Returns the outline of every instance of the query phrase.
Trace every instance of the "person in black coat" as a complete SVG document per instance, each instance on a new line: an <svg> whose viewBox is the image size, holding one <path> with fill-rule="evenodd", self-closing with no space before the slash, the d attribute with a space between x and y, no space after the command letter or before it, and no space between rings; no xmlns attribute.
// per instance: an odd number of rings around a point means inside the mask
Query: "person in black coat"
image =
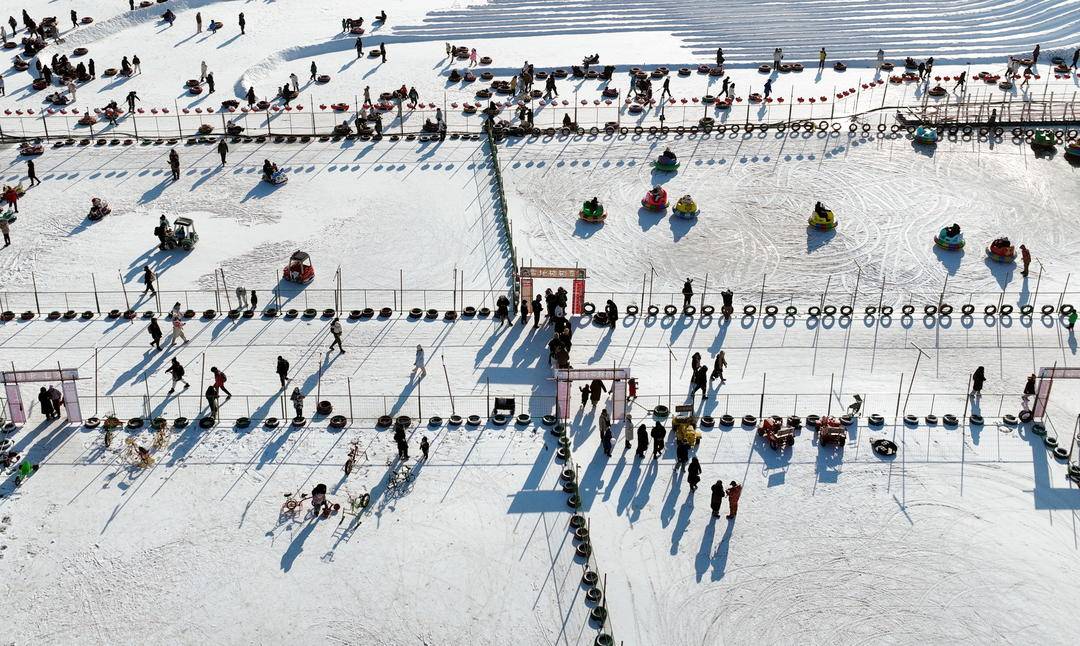
<svg viewBox="0 0 1080 646"><path fill-rule="evenodd" d="M719 517L721 508L725 494L724 484L722 480L718 480L711 488L711 492L710 506L714 517Z"/></svg>
<svg viewBox="0 0 1080 646"><path fill-rule="evenodd" d="M590 399L593 409L597 406L602 396L601 393L607 391L606 387L603 381L599 379L593 379L590 385Z"/></svg>
<svg viewBox="0 0 1080 646"><path fill-rule="evenodd" d="M276 362L276 373L279 377L281 388L284 389L286 385L287 377L290 366L289 362L279 355Z"/></svg>
<svg viewBox="0 0 1080 646"><path fill-rule="evenodd" d="M685 468L685 467L689 460L690 446L686 443L678 440L677 445L677 468Z"/></svg>
<svg viewBox="0 0 1080 646"><path fill-rule="evenodd" d="M703 395L703 399L708 399L708 392L707 388L708 384L708 369L704 366L698 366L693 375L691 385L691 399L699 389Z"/></svg>
<svg viewBox="0 0 1080 646"><path fill-rule="evenodd" d="M643 458L647 449L649 436L645 424L641 424L637 430L637 441L636 456L639 458Z"/></svg>
<svg viewBox="0 0 1080 646"><path fill-rule="evenodd" d="M519 322L523 325L527 323L529 316L529 301L525 298L521 298L519 308L520 320Z"/></svg>
<svg viewBox="0 0 1080 646"><path fill-rule="evenodd" d="M496 318L500 320L500 322L511 323L510 319L509 308L510 304L509 299L505 296L500 296L496 302Z"/></svg>
<svg viewBox="0 0 1080 646"><path fill-rule="evenodd" d="M606 456L611 457L613 448L613 438L611 429L609 424L601 424L602 428L601 433L601 439L604 452Z"/></svg>
<svg viewBox="0 0 1080 646"><path fill-rule="evenodd" d="M590 387L587 383L586 385L578 389L581 393L581 407L584 408L588 401L590 396Z"/></svg>
<svg viewBox="0 0 1080 646"><path fill-rule="evenodd" d="M977 397L981 396L981 391L986 379L985 374L985 370L983 366L979 366L974 372L972 376L972 395Z"/></svg>
<svg viewBox="0 0 1080 646"><path fill-rule="evenodd" d="M655 459L661 456L664 450L667 432L663 425L658 420L655 424L651 432L651 436L653 441L653 452L652 457Z"/></svg>
<svg viewBox="0 0 1080 646"><path fill-rule="evenodd" d="M161 351L160 342L163 334L156 317L151 317L147 330L150 335L152 340L150 344L158 350Z"/></svg>
<svg viewBox="0 0 1080 646"><path fill-rule="evenodd" d="M541 295L537 295L532 302L532 309L534 328L539 328L540 315L544 308Z"/></svg>
<svg viewBox="0 0 1080 646"><path fill-rule="evenodd" d="M687 278L683 286L681 291L684 299L683 306L684 308L690 305L690 302L693 295L692 280L691 278Z"/></svg>
<svg viewBox="0 0 1080 646"><path fill-rule="evenodd" d="M607 300L605 307L605 311L608 321L609 326L613 328L616 326L619 316L618 308L612 300Z"/></svg>
<svg viewBox="0 0 1080 646"><path fill-rule="evenodd" d="M696 456L691 459L688 471L688 477L687 481L691 492L696 491L697 485L700 481L701 472L702 470L698 459Z"/></svg>
<svg viewBox="0 0 1080 646"><path fill-rule="evenodd" d="M42 414L48 419L52 419L55 414L53 402L48 392L45 387L41 387L37 397L41 407Z"/></svg>

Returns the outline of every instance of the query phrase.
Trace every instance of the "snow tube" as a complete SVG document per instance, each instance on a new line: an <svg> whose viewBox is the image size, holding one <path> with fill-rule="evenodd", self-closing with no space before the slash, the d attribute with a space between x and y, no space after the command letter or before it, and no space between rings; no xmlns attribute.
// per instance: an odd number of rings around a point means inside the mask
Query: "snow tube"
<svg viewBox="0 0 1080 646"><path fill-rule="evenodd" d="M987 247L986 252L989 258L995 262L1008 263L1014 263L1016 258L1015 248L1011 245L1007 247L995 247L992 245Z"/></svg>
<svg viewBox="0 0 1080 646"><path fill-rule="evenodd" d="M679 200L673 208L672 214L677 217L685 219L694 219L701 213L691 196L687 195L679 199Z"/></svg>
<svg viewBox="0 0 1080 646"><path fill-rule="evenodd" d="M648 210L657 211L662 211L666 209L668 203L667 192L661 188L660 194L660 198L654 198L651 191L647 192L641 202L642 206Z"/></svg>
<svg viewBox="0 0 1080 646"><path fill-rule="evenodd" d="M935 145L941 137L935 129L924 126L919 126L913 134L914 140L918 143L926 145Z"/></svg>
<svg viewBox="0 0 1080 646"><path fill-rule="evenodd" d="M591 208L587 202L582 207L578 215L581 220L592 223L598 223L606 220L607 214L602 204L598 204L595 209Z"/></svg>
<svg viewBox="0 0 1080 646"><path fill-rule="evenodd" d="M820 215L815 211L811 216L808 221L809 226L817 230L824 231L835 230L837 222L834 213L829 209L824 216Z"/></svg>
<svg viewBox="0 0 1080 646"><path fill-rule="evenodd" d="M1064 153L1067 158L1080 159L1080 140L1076 140L1074 139L1066 144Z"/></svg>
<svg viewBox="0 0 1080 646"><path fill-rule="evenodd" d="M680 163L675 160L661 156L654 164L654 169L663 172L674 172L678 170Z"/></svg>
<svg viewBox="0 0 1080 646"><path fill-rule="evenodd" d="M946 234L946 228L942 228L934 239L935 245L945 250L953 251L962 249L965 244L962 232L953 237Z"/></svg>

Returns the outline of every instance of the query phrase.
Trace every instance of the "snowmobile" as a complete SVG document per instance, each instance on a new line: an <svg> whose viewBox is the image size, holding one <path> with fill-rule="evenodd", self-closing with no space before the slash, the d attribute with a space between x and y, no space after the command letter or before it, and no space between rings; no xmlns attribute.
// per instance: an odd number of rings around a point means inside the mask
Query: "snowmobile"
<svg viewBox="0 0 1080 646"><path fill-rule="evenodd" d="M266 163L263 167L262 180L273 185L279 185L287 183L288 179L287 175L274 164Z"/></svg>
<svg viewBox="0 0 1080 646"><path fill-rule="evenodd" d="M106 201L100 198L93 197L91 201L91 207L87 217L90 221L99 221L111 213L111 209Z"/></svg>

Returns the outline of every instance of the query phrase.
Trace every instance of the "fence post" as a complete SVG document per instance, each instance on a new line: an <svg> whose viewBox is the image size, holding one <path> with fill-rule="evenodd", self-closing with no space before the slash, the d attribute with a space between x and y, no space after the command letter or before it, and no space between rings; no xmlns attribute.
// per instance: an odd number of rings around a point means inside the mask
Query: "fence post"
<svg viewBox="0 0 1080 646"><path fill-rule="evenodd" d="M45 136L45 140L48 141L49 139L49 132L48 134L46 111L42 111L41 114Z"/></svg>

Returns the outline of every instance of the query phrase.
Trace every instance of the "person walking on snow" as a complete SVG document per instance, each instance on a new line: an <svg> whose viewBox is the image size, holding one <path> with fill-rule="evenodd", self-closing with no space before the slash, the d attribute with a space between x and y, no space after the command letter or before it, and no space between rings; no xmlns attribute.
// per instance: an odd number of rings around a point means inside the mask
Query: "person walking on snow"
<svg viewBox="0 0 1080 646"><path fill-rule="evenodd" d="M237 308L242 310L248 308L248 303L247 290L242 286L236 286L235 292L237 299Z"/></svg>
<svg viewBox="0 0 1080 646"><path fill-rule="evenodd" d="M413 370L411 375L415 376L419 371L421 378L426 376L427 372L426 370L424 349L421 345L417 345L416 350Z"/></svg>
<svg viewBox="0 0 1080 646"><path fill-rule="evenodd" d="M420 449L422 453L422 459L426 461L429 456L429 450L430 446L429 441L426 435L422 437L420 445Z"/></svg>
<svg viewBox="0 0 1080 646"><path fill-rule="evenodd" d="M602 380L598 379L593 379L590 384L590 401L593 409L595 409L601 399L601 393L607 392L606 386Z"/></svg>
<svg viewBox="0 0 1080 646"><path fill-rule="evenodd" d="M1036 394L1036 374L1030 374L1027 379L1023 392L1023 399L1026 401L1028 397Z"/></svg>
<svg viewBox="0 0 1080 646"><path fill-rule="evenodd" d="M253 107L256 102L257 104L257 98L253 86L251 88L250 86L246 95L246 100L248 104L249 108Z"/></svg>
<svg viewBox="0 0 1080 646"><path fill-rule="evenodd" d="M297 75L295 73L291 73L289 77L294 92L299 92L299 83Z"/></svg>
<svg viewBox="0 0 1080 646"><path fill-rule="evenodd" d="M981 397L981 391L986 379L985 374L985 370L983 366L977 367L972 376L972 388L971 395L975 397Z"/></svg>
<svg viewBox="0 0 1080 646"><path fill-rule="evenodd" d="M215 386L212 385L207 387L204 395L207 401L210 414L211 417L217 420L219 408L219 395Z"/></svg>
<svg viewBox="0 0 1080 646"><path fill-rule="evenodd" d="M314 81L317 77L317 66L315 62L316 61L312 61L310 68L311 75L309 80Z"/></svg>
<svg viewBox="0 0 1080 646"><path fill-rule="evenodd" d="M962 87L966 90L966 77L967 73L966 70L961 72L959 76L956 76L957 80L954 86L953 92Z"/></svg>
<svg viewBox="0 0 1080 646"><path fill-rule="evenodd" d="M532 312L534 325L534 329L539 327L540 316L542 311L543 311L542 296L538 294L532 302Z"/></svg>
<svg viewBox="0 0 1080 646"><path fill-rule="evenodd" d="M295 413L295 417L303 417L303 402L305 397L297 386L295 387L290 396L290 399L293 404Z"/></svg>
<svg viewBox="0 0 1080 646"><path fill-rule="evenodd" d="M1031 262L1031 256L1030 252L1024 244L1020 245L1022 265L1022 270L1021 275L1026 277L1029 273L1029 266Z"/></svg>
<svg viewBox="0 0 1080 646"><path fill-rule="evenodd" d="M176 344L177 339L183 339L183 343L186 344L188 340L184 332L183 327L186 325L180 317L174 317L172 320L172 333L170 347Z"/></svg>
<svg viewBox="0 0 1080 646"><path fill-rule="evenodd" d="M276 363L276 373L279 377L281 389L284 390L287 380L290 366L289 362L280 355L278 355Z"/></svg>
<svg viewBox="0 0 1080 646"><path fill-rule="evenodd" d="M156 291L154 287L154 282L156 277L149 265L144 265L143 272L143 281L145 285L143 296L145 296L148 292L156 296Z"/></svg>
<svg viewBox="0 0 1080 646"><path fill-rule="evenodd" d="M666 77L663 83L661 93L658 100L662 101L665 96L671 97L672 95L670 89L670 77Z"/></svg>
<svg viewBox="0 0 1080 646"><path fill-rule="evenodd" d="M141 60L137 55L133 55L131 62L135 73L137 74L141 74Z"/></svg>
<svg viewBox="0 0 1080 646"><path fill-rule="evenodd" d="M725 61L725 59L722 48L718 47L716 51L716 55L715 58L717 66L723 68Z"/></svg>
<svg viewBox="0 0 1080 646"><path fill-rule="evenodd" d="M469 53L469 67L475 67L477 64L477 52L475 48L472 48Z"/></svg>
<svg viewBox="0 0 1080 646"><path fill-rule="evenodd" d="M738 505L742 490L742 486L735 481L731 481L730 486L727 490L727 494L729 505L729 513L727 516L728 519L733 519L737 516Z"/></svg>
<svg viewBox="0 0 1080 646"><path fill-rule="evenodd" d="M773 57L774 64L773 65L773 69L779 71L780 66L783 58L782 48L776 47L778 48L774 48Z"/></svg>
<svg viewBox="0 0 1080 646"><path fill-rule="evenodd" d="M658 420L654 426L650 434L653 441L653 448L652 459L657 459L663 454L666 438L666 430Z"/></svg>
<svg viewBox="0 0 1080 646"><path fill-rule="evenodd" d="M827 55L827 53L824 47L821 47L818 55L819 59L818 69L823 70L825 66Z"/></svg>
<svg viewBox="0 0 1080 646"><path fill-rule="evenodd" d="M202 33L203 27L203 23L202 19L201 12L197 12L196 17L197 33Z"/></svg>
<svg viewBox="0 0 1080 646"><path fill-rule="evenodd" d="M216 367L212 367L211 372L214 377L214 387L218 390L226 394L227 399L232 397L231 393L225 386L227 379L225 373Z"/></svg>
<svg viewBox="0 0 1080 646"><path fill-rule="evenodd" d="M206 76L206 81L208 88L208 94L215 93L215 82L214 77L212 72L208 72Z"/></svg>
<svg viewBox="0 0 1080 646"><path fill-rule="evenodd" d="M34 186L41 183L36 174L36 167L34 162L32 159L27 161L27 171L30 184L30 188Z"/></svg>
<svg viewBox="0 0 1080 646"><path fill-rule="evenodd" d="M168 394L172 394L175 390L178 383L184 383L184 390L190 387L190 384L184 379L185 369L176 357L172 357L169 368L165 371L170 375L172 384Z"/></svg>
<svg viewBox="0 0 1080 646"><path fill-rule="evenodd" d="M1041 51L1041 44L1036 44L1033 50L1031 58L1033 62L1033 66L1038 64L1039 59Z"/></svg>
<svg viewBox="0 0 1080 646"><path fill-rule="evenodd" d="M714 357L714 362L713 371L710 377L710 381L719 378L721 384L726 383L723 372L727 364L725 356L725 351L721 351Z"/></svg>
<svg viewBox="0 0 1080 646"><path fill-rule="evenodd" d="M769 98L772 92L772 79L768 79L764 85L764 96L767 100Z"/></svg>
<svg viewBox="0 0 1080 646"><path fill-rule="evenodd" d="M581 394L580 401L581 408L585 407L589 399L590 395L590 389L589 384L585 384L585 385L578 389Z"/></svg>
<svg viewBox="0 0 1080 646"><path fill-rule="evenodd" d="M877 71L880 72L884 61L884 52L882 48L877 51L876 60L876 64L875 66Z"/></svg>
<svg viewBox="0 0 1080 646"><path fill-rule="evenodd" d="M246 23L245 14L242 12L240 12L238 18L238 24L241 31L241 35L246 35Z"/></svg>
<svg viewBox="0 0 1080 646"><path fill-rule="evenodd" d="M258 299L257 294L255 290L251 290L249 293L250 301L249 311L253 312L257 310Z"/></svg>
<svg viewBox="0 0 1080 646"><path fill-rule="evenodd" d="M151 337L151 341L150 345L160 351L161 349L160 342L163 334L157 318L152 316L149 324L147 330Z"/></svg>
<svg viewBox="0 0 1080 646"><path fill-rule="evenodd" d="M601 438L604 454L609 457L612 457L613 441L610 419L609 419L606 407L601 413L599 420L599 425L601 432Z"/></svg>
<svg viewBox="0 0 1080 646"><path fill-rule="evenodd" d="M691 459L688 471L688 476L687 481L689 485L689 490L694 493L701 478L701 466L697 457L696 456Z"/></svg>
<svg viewBox="0 0 1080 646"><path fill-rule="evenodd" d="M1074 52L1070 68L1075 70L1078 66L1078 62L1080 62L1080 46Z"/></svg>
<svg viewBox="0 0 1080 646"><path fill-rule="evenodd" d="M200 64L200 82L204 82L208 72L208 68L207 64L204 59Z"/></svg>
<svg viewBox="0 0 1080 646"><path fill-rule="evenodd" d="M684 309L690 305L691 298L694 294L692 286L692 278L687 278L682 288L681 292L684 298L683 305Z"/></svg>
<svg viewBox="0 0 1080 646"><path fill-rule="evenodd" d="M379 46L379 50L381 59L381 63L386 63L387 59L386 52L386 48L384 43L380 42Z"/></svg>
<svg viewBox="0 0 1080 646"><path fill-rule="evenodd" d="M342 328L339 318L334 318L330 326L330 331L334 339L329 348L332 351L336 345L341 354L345 353L342 342Z"/></svg>
<svg viewBox="0 0 1080 646"><path fill-rule="evenodd" d="M54 415L53 404L52 400L46 388L41 386L38 396L38 399L42 413L46 419L53 419Z"/></svg>
<svg viewBox="0 0 1080 646"><path fill-rule="evenodd" d="M4 247L11 246L10 233L10 226L8 220L4 219L5 220L0 220L0 234L2 234L4 241Z"/></svg>
<svg viewBox="0 0 1080 646"><path fill-rule="evenodd" d="M229 150L228 146L224 137L219 140L217 147L217 151L220 157L221 161L221 166L226 165L227 154Z"/></svg>
<svg viewBox="0 0 1080 646"><path fill-rule="evenodd" d="M636 456L638 458L644 458L648 445L649 439L649 435L645 424L640 424L636 433L637 437Z"/></svg>
<svg viewBox="0 0 1080 646"><path fill-rule="evenodd" d="M169 165L172 175L172 179L177 182L180 178L180 165L179 156L176 150L172 149L169 154Z"/></svg>
<svg viewBox="0 0 1080 646"><path fill-rule="evenodd" d="M711 492L710 505L713 517L719 517L725 494L725 489L722 480L717 480L711 488Z"/></svg>
<svg viewBox="0 0 1080 646"><path fill-rule="evenodd" d="M692 401L697 391L702 391L703 400L708 399L708 370L705 366L700 366L694 372L692 377L690 397Z"/></svg>

